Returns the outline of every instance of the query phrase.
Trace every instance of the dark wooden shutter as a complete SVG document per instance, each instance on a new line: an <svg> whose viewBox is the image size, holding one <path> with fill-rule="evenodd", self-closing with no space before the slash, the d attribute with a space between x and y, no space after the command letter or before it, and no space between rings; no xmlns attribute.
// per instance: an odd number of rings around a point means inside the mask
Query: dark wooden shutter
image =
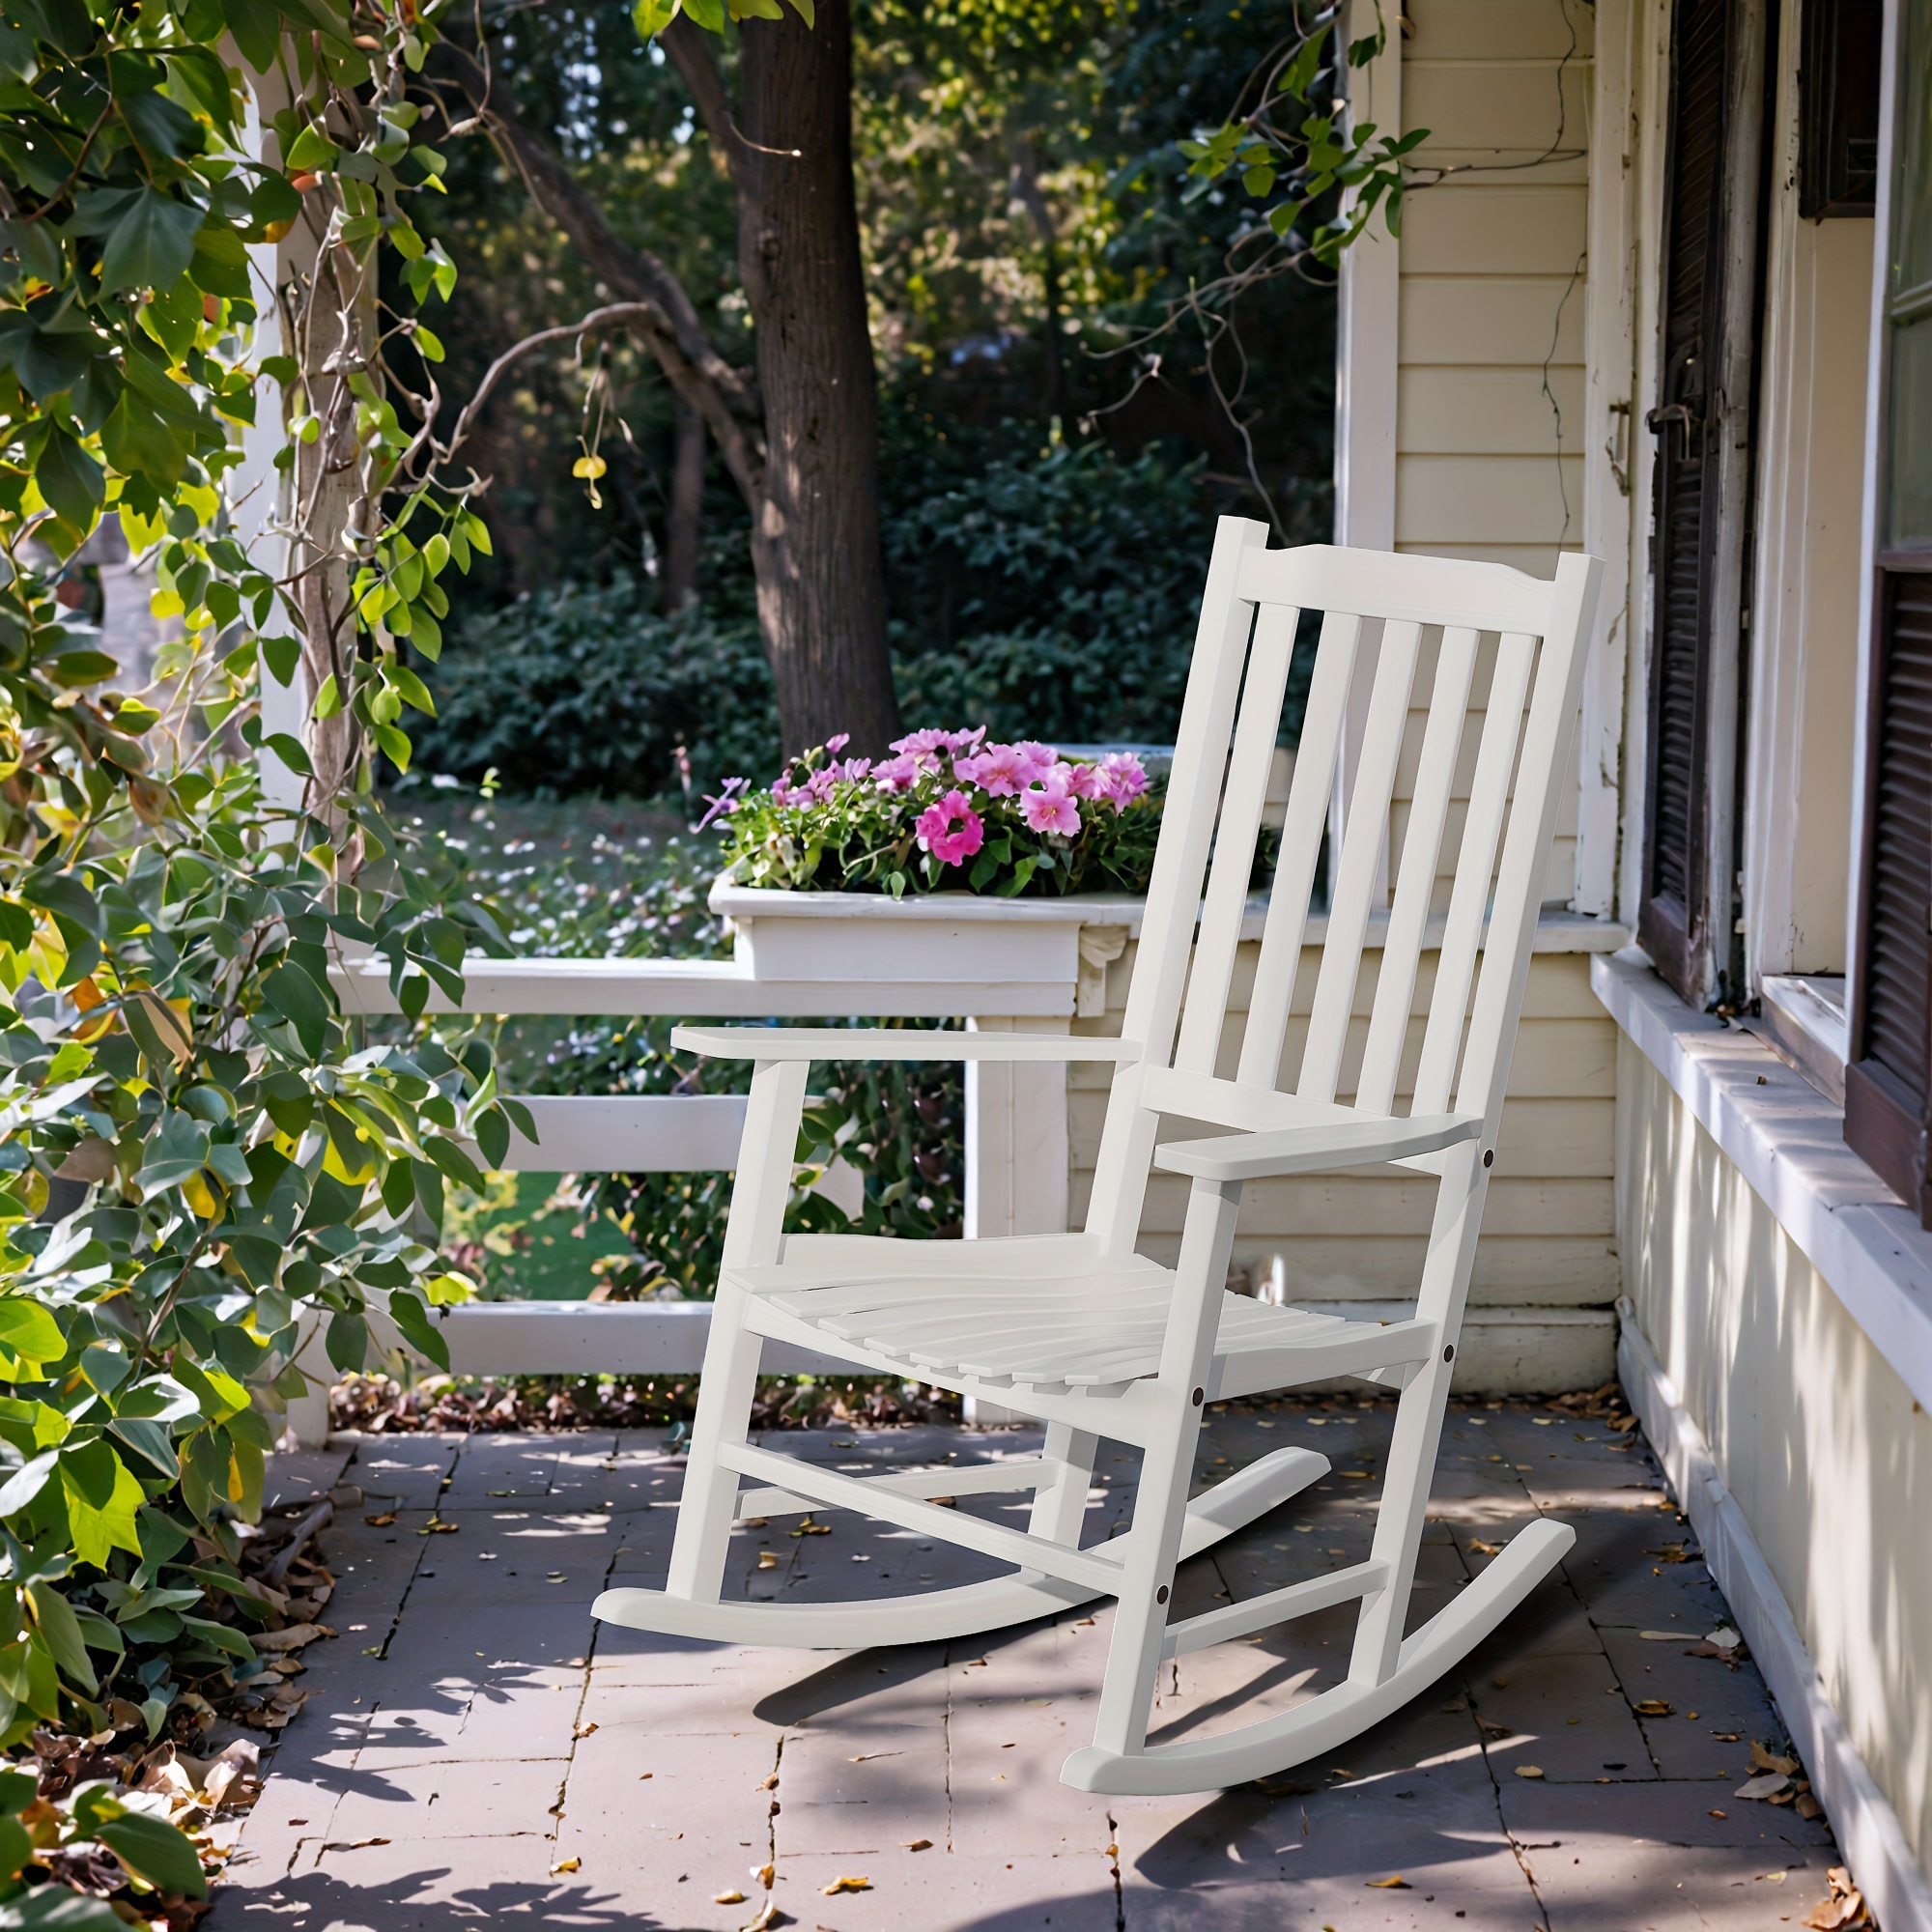
<svg viewBox="0 0 1932 1932"><path fill-rule="evenodd" d="M1801 122L1799 180L1801 216L1809 219L1872 216L1876 198L1880 70L1884 14L1879 0L1804 0L1800 73Z"/></svg>
<svg viewBox="0 0 1932 1932"><path fill-rule="evenodd" d="M1845 1130L1846 1141L1932 1226L1932 0L1909 0L1900 10L1899 81L1885 316L1879 347L1882 431L1866 745L1865 793L1859 903L1860 940L1853 977Z"/></svg>
<svg viewBox="0 0 1932 1932"><path fill-rule="evenodd" d="M1928 967L1928 923L1932 921L1932 574L1886 572L1881 579L1886 606L1879 626L1881 658L1875 682L1873 758L1869 781L1863 946L1857 1004L1858 1047L1847 1073L1846 1139L1924 1217L1932 1203L1928 1180L1927 1096L1932 1088L1932 975Z"/></svg>
<svg viewBox="0 0 1932 1932"><path fill-rule="evenodd" d="M1677 0L1673 18L1659 402L1646 420L1655 438L1646 836L1638 937L1664 977L1693 1005L1733 991L1738 751L1742 670L1741 594L1750 496L1748 451L1756 327L1766 11L1749 0Z"/></svg>

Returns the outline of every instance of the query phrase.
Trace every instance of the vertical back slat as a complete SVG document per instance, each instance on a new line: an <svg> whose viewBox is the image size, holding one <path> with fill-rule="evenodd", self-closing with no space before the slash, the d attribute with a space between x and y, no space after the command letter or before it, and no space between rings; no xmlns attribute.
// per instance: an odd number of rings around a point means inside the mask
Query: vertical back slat
<svg viewBox="0 0 1932 1932"><path fill-rule="evenodd" d="M1253 869L1254 855L1295 639L1298 611L1279 605L1264 605L1257 613L1226 788L1220 808L1212 860L1174 1065L1183 1070L1213 1073Z"/></svg>
<svg viewBox="0 0 1932 1932"><path fill-rule="evenodd" d="M1254 606L1236 595L1243 554L1266 546L1267 525L1225 516L1218 521L1170 776L1162 825L1123 1024L1123 1037L1144 1041L1151 1065L1170 1063L1217 804L1227 761ZM1112 1253L1131 1250L1137 1234L1157 1122L1138 1104L1139 1078L1125 1068L1114 1083L1096 1163L1087 1224Z"/></svg>
<svg viewBox="0 0 1932 1932"><path fill-rule="evenodd" d="M1306 1047L1294 1091L1303 1097L1330 1102L1336 1093L1369 918L1380 896L1382 841L1387 836L1389 807L1419 651L1421 625L1413 621L1385 624L1359 765L1350 792L1343 847L1331 895L1330 911Z"/></svg>
<svg viewBox="0 0 1932 1932"><path fill-rule="evenodd" d="M1151 1064L1168 1064L1178 1020L1217 806L1227 764L1253 608L1236 595L1240 559L1246 549L1264 547L1268 526L1254 520L1219 519L1163 812L1163 825L1150 888L1124 1025L1125 1037L1145 1041Z"/></svg>
<svg viewBox="0 0 1932 1932"><path fill-rule="evenodd" d="M1468 698L1476 660L1478 633L1455 627L1442 636L1406 835L1401 849L1396 891L1386 935L1355 1104L1379 1113L1391 1110L1449 810L1458 756L1466 727Z"/></svg>
<svg viewBox="0 0 1932 1932"><path fill-rule="evenodd" d="M1446 1110L1461 1050L1478 953L1483 945L1494 857L1506 809L1525 696L1536 653L1536 639L1522 635L1504 635L1499 641L1440 952L1411 1109L1416 1115Z"/></svg>
<svg viewBox="0 0 1932 1932"><path fill-rule="evenodd" d="M1300 737L1237 1074L1240 1084L1272 1089L1276 1087L1293 988L1305 939L1310 905L1359 647L1362 619L1345 612L1324 615Z"/></svg>
<svg viewBox="0 0 1932 1932"><path fill-rule="evenodd" d="M1481 978L1471 1010L1468 1038L1457 1097L1459 1108L1485 1115L1492 1138L1499 1118L1542 899L1542 889L1578 708L1587 636L1592 625L1604 566L1599 559L1573 554L1560 557L1551 601L1551 615L1538 668L1507 836L1498 871Z"/></svg>

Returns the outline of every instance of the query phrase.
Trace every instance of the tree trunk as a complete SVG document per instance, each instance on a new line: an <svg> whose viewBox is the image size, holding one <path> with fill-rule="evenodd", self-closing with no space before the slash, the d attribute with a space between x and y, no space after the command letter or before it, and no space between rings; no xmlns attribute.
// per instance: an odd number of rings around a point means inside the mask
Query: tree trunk
<svg viewBox="0 0 1932 1932"><path fill-rule="evenodd" d="M674 612L697 599L707 435L702 418L696 410L680 401L675 412L672 480L667 528L662 602L666 613Z"/></svg>
<svg viewBox="0 0 1932 1932"><path fill-rule="evenodd" d="M877 400L852 179L851 95L852 30L849 0L825 0L810 30L793 14L745 23L739 65L741 139L730 158L738 197L740 270L753 322L767 456L752 539L759 613L775 677L786 753L800 752L843 730L857 751L878 755L900 726L888 650L877 480Z"/></svg>

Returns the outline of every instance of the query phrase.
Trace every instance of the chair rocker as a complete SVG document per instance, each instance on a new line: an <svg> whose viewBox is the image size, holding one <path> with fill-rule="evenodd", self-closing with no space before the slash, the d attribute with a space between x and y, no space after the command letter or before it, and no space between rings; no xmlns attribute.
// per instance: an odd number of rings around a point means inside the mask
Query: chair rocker
<svg viewBox="0 0 1932 1932"><path fill-rule="evenodd" d="M711 1640L843 1649L973 1634L1112 1595L1118 1602L1094 1743L1066 1760L1065 1781L1097 1793L1162 1795L1208 1790L1274 1773L1332 1748L1398 1709L1491 1631L1562 1557L1575 1533L1547 1519L1527 1526L1452 1604L1406 1636L1405 1623L1572 736L1602 564L1567 554L1549 583L1496 565L1319 547L1269 552L1263 524L1223 518L1214 544L1122 1037L682 1027L677 1045L756 1063L667 1589L605 1591L594 1614L616 1624ZM873 1059L1112 1060L1116 1066L1085 1232L938 1243L782 1233L793 1148L811 1061ZM1166 1611L1177 1565L1321 1478L1329 1463L1306 1449L1275 1451L1192 1502L1188 1496L1204 1404L1357 1377L1401 1390L1377 1531L1368 1560L1171 1624ZM1382 1164L1435 1176L1437 1198L1412 1315L1386 1324L1262 1304L1224 1290L1244 1182ZM861 1478L810 1465L749 1440L754 1380L767 1338L999 1404L1044 1421L1037 1460ZM901 1598L809 1605L720 1600L734 1520L842 1507L1014 1566L1003 1578ZM1360 1605L1348 1677L1293 1710L1205 1739L1149 1746L1151 1700L1162 1661L1350 1601ZM1302 611L1324 612L1257 972L1237 1050L1222 1041L1266 781ZM1080 1547L1092 1471L1103 1436L1143 1451L1131 1527L1109 1542ZM1151 1169L1191 1182L1177 1266L1134 1252ZM1033 1495L1024 1532L929 1500L1003 1490ZM1344 809L1326 921L1312 934L1310 902L1333 797ZM1320 955L1306 1029L1289 1015L1305 946ZM1163 1118L1221 1128L1209 1138L1162 1139ZM1418 1054L1407 1052L1419 981L1426 986Z"/></svg>

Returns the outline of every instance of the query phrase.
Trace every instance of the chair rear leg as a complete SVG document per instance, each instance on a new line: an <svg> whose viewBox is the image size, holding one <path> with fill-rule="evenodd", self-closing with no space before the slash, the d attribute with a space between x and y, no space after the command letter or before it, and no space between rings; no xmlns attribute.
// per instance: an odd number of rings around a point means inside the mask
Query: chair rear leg
<svg viewBox="0 0 1932 1932"><path fill-rule="evenodd" d="M1094 1742L1102 1750L1130 1753L1144 1748L1186 1510L1208 1379L1211 1371L1221 1302L1242 1190L1241 1183L1195 1180L1190 1197L1157 1386L1166 1416L1145 1452Z"/></svg>
<svg viewBox="0 0 1932 1932"><path fill-rule="evenodd" d="M1067 1424L1049 1423L1042 1457L1060 1466L1053 1480L1037 1491L1029 1521L1029 1533L1051 1542L1078 1548L1083 1528L1099 1437L1092 1433L1076 1430Z"/></svg>

